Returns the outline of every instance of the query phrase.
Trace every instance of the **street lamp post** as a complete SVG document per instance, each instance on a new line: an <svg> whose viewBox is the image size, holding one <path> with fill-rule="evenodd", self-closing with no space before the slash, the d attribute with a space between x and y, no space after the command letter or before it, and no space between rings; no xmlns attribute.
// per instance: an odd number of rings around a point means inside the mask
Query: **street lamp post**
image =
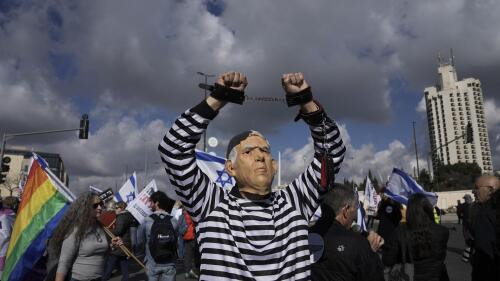
<svg viewBox="0 0 500 281"><path fill-rule="evenodd" d="M415 129L415 121L413 121L413 134L415 150L417 171L416 174L416 179L419 180L420 169L419 168L419 161L418 156L417 143Z"/></svg>
<svg viewBox="0 0 500 281"><path fill-rule="evenodd" d="M214 77L216 76L211 74L207 74L197 71L199 72L195 72L199 75L204 76L204 83L207 84L208 84L208 77ZM203 146L203 151L206 152L207 152L207 140L206 129L203 133L203 141L204 139ZM204 88L204 94L205 100L207 97L207 90L208 89Z"/></svg>

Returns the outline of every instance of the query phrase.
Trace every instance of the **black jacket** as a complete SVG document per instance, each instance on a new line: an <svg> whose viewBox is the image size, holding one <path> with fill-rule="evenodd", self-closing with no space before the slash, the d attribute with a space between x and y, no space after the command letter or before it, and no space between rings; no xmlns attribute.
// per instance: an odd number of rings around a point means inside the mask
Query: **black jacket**
<svg viewBox="0 0 500 281"><path fill-rule="evenodd" d="M463 228L462 226L464 240L467 245L470 246L472 245L472 233L471 235L472 226L471 211L473 207L473 203L463 203L461 207L462 216L463 220Z"/></svg>
<svg viewBox="0 0 500 281"><path fill-rule="evenodd" d="M377 233L386 241L389 239L396 228L399 224L402 218L401 208L401 204L393 200L387 198L380 202L378 210L379 224Z"/></svg>
<svg viewBox="0 0 500 281"><path fill-rule="evenodd" d="M382 263L378 255L372 251L367 239L359 234L347 229L334 219L334 216L328 212L326 207L322 206L323 213L321 218L310 230L310 235L318 234L322 239L324 243L323 254L319 260L312 265L312 280L315 281L323 280L334 281L340 280L344 281L362 281L367 280L380 281L384 281L383 268Z"/></svg>
<svg viewBox="0 0 500 281"><path fill-rule="evenodd" d="M495 203L492 199L482 204L478 204L478 208L473 221L472 229L474 253L471 261L472 265L472 281L480 280L482 281L495 280L499 280L500 276L498 266L500 258L500 254L497 247L497 235L496 231L497 223L496 218L497 212Z"/></svg>
<svg viewBox="0 0 500 281"><path fill-rule="evenodd" d="M114 235L121 237L124 244L129 250L133 251L132 245L131 230L132 227L137 227L138 223L136 219L127 211L117 214L116 219L116 223L115 227L112 231ZM112 251L112 255L123 256L127 255L118 247Z"/></svg>
<svg viewBox="0 0 500 281"><path fill-rule="evenodd" d="M385 245L383 249L383 261L386 266L391 266L402 262L401 248L402 242L402 237L407 237L404 243L412 252L412 258L414 266L414 281L426 281L449 280L447 274L446 267L444 263L446 256L447 244L449 237L449 230L444 226L436 224L431 225L429 229L430 237L431 252L424 256L417 256L411 245L412 239L408 237L407 227L405 223L402 223L394 232L390 239L385 241ZM407 250L406 262L410 262L409 250Z"/></svg>

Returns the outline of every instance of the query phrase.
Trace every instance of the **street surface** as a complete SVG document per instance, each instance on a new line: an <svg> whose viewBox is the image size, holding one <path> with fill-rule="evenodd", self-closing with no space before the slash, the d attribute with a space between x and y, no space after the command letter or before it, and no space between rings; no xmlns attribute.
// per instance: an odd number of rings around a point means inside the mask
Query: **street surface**
<svg viewBox="0 0 500 281"><path fill-rule="evenodd" d="M470 264L466 264L461 261L461 255L465 245L462 236L462 226L457 223L457 218L455 214L443 215L443 224L450 229L450 238L448 244L448 249L446 261L449 276L451 281L466 281L470 280L471 269ZM143 270L140 270L131 260L132 267L131 271L132 273L129 280L134 281L138 281L147 280ZM177 264L177 280L182 281L195 280L193 279L186 279L184 276L185 272L181 264ZM116 281L120 281L122 276L117 273L109 280Z"/></svg>

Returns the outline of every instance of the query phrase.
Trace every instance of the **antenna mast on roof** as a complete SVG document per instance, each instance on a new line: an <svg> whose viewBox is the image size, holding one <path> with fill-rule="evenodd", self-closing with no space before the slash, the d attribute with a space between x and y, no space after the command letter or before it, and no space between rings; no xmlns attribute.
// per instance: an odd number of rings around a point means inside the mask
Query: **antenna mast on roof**
<svg viewBox="0 0 500 281"><path fill-rule="evenodd" d="M454 64L454 61L453 48L450 48L450 62L452 66L456 66Z"/></svg>

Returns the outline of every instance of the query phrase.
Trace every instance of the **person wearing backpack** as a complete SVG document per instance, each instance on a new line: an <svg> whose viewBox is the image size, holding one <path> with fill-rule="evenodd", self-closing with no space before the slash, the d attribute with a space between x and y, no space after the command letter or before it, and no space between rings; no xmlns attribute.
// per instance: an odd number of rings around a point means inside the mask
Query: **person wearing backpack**
<svg viewBox="0 0 500 281"><path fill-rule="evenodd" d="M153 213L148 217L144 221L139 227L137 235L138 244L145 243L146 261L146 273L149 281L168 281L175 280L176 274L177 244L178 237L183 235L187 228L186 224L182 216L179 220L169 214L167 210L171 210L175 202L168 198L164 192L158 191L152 194L150 198L150 206Z"/></svg>

